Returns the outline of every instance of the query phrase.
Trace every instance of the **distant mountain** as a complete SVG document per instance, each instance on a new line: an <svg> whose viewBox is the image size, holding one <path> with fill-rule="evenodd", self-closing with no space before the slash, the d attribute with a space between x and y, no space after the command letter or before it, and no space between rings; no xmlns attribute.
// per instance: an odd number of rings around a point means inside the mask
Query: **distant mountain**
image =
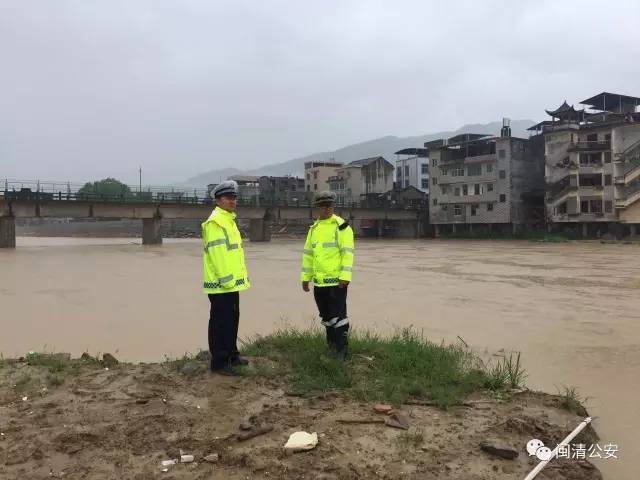
<svg viewBox="0 0 640 480"><path fill-rule="evenodd" d="M186 180L184 184L195 186L201 186L212 183L216 183L232 175L269 175L273 176L292 175L302 176L304 172L304 163L312 160L319 161L333 159L339 162L347 163L351 161L374 156L383 156L393 164L395 157L394 153L399 150L412 147L422 147L425 142L441 138L446 138L463 133L482 133L498 135L502 126L502 122L492 122L487 124L468 124L454 131L448 131L409 137L387 136L344 147L331 152L320 152L276 164L266 165L256 169L240 170L233 168L227 168L208 171ZM512 136L528 138L527 128L536 123L530 120L511 120Z"/></svg>

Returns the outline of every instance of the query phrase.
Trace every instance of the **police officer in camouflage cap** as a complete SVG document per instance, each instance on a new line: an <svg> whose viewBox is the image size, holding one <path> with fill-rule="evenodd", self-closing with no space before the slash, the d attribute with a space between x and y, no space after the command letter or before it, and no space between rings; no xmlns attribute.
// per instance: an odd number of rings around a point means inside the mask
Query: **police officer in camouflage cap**
<svg viewBox="0 0 640 480"><path fill-rule="evenodd" d="M203 259L203 288L211 303L208 333L209 348L211 353L211 371L225 375L236 375L235 366L248 364L248 361L240 356L237 346L237 338L239 323L239 292L248 289L250 285L244 255L241 236L236 223L236 214L238 186L235 181L229 180L219 184L210 192L216 203L216 207L210 216L202 225L202 236L204 248Z"/></svg>
<svg viewBox="0 0 640 480"><path fill-rule="evenodd" d="M303 290L308 293L310 281L314 284L314 297L321 319L321 324L325 327L327 343L331 354L342 360L347 356L349 321L347 314L347 290L352 278L354 255L354 233L346 220L334 214L335 192L324 191L317 194L314 202L317 209L317 220L310 228L303 248L301 280Z"/></svg>

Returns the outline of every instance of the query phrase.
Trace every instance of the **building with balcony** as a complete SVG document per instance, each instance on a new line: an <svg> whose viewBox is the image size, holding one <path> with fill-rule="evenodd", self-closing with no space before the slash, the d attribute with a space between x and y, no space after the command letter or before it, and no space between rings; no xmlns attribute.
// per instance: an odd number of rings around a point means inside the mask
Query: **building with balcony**
<svg viewBox="0 0 640 480"><path fill-rule="evenodd" d="M305 179L292 176L259 176L260 195L261 199L273 203L290 204L295 203L308 202L311 196L305 192Z"/></svg>
<svg viewBox="0 0 640 480"><path fill-rule="evenodd" d="M359 203L367 199L372 195L378 195L387 192L393 188L393 176L394 166L383 157L379 156L353 161L336 169L335 174L330 177L328 181L330 190L334 191L337 195L337 201L343 205L349 205Z"/></svg>
<svg viewBox="0 0 640 480"><path fill-rule="evenodd" d="M396 189L405 189L411 186L427 194L429 193L429 163L428 150L425 148L407 148L396 152Z"/></svg>
<svg viewBox="0 0 640 480"><path fill-rule="evenodd" d="M305 191L313 194L325 190L329 190L329 177L335 176L337 169L343 166L344 163L332 161L311 161L305 163Z"/></svg>
<svg viewBox="0 0 640 480"><path fill-rule="evenodd" d="M640 115L637 111L640 98L604 92L580 102L585 108L577 109L565 102L558 109L545 111L552 118L533 126L531 130L544 136L546 199L546 211L547 221L552 224L576 224L582 228L583 235L590 235L609 230L607 226L619 222L633 224L640 223L640 136Z"/></svg>
<svg viewBox="0 0 640 480"><path fill-rule="evenodd" d="M429 218L436 229L436 234L447 231L454 232L462 228L471 231L476 230L517 231L519 227L529 227L542 224L544 219L543 193L544 185L544 161L542 135L526 139L512 137L508 119L504 120L500 137L469 133L425 143L425 148L429 150L430 168Z"/></svg>

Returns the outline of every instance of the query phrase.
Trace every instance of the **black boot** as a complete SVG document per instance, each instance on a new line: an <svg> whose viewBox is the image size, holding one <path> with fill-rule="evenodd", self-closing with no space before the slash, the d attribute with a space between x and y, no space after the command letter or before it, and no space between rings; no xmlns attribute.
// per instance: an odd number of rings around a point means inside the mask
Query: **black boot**
<svg viewBox="0 0 640 480"><path fill-rule="evenodd" d="M335 329L332 327L325 327L326 329L326 338L329 351L332 352L336 351L337 347L336 348L335 333Z"/></svg>

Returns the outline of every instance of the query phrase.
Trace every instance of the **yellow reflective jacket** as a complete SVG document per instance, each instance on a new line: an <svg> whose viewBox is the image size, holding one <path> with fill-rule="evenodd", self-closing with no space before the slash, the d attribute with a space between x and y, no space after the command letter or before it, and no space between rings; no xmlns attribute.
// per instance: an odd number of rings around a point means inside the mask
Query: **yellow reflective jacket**
<svg viewBox="0 0 640 480"><path fill-rule="evenodd" d="M337 286L340 280L351 281L354 255L354 236L353 231L346 221L336 214L326 220L318 220L310 227L305 244L302 259L301 281L313 281L314 285L320 287Z"/></svg>
<svg viewBox="0 0 640 480"><path fill-rule="evenodd" d="M244 258L244 251L242 247L242 238L235 222L236 214L216 207L210 216L202 225L202 236L204 248L203 261L204 292L208 294L216 294L240 291L248 289L250 285Z"/></svg>

